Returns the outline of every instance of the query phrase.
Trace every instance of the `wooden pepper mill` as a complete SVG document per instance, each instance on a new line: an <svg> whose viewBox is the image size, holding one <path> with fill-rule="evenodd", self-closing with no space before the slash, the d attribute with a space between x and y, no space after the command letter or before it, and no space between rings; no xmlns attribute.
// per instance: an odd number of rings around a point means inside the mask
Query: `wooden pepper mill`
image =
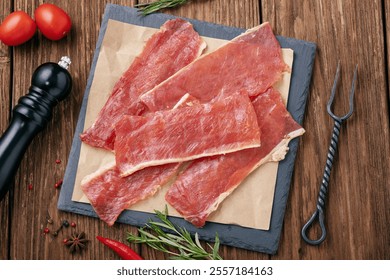
<svg viewBox="0 0 390 280"><path fill-rule="evenodd" d="M33 74L30 87L27 94L19 99L18 104L14 107L10 124L0 139L0 201L2 200L10 188L23 156L32 140L38 133L44 129L52 117L52 111L55 106L69 95L72 85L72 80L67 68L71 62L69 57L64 56L58 64L50 62L40 65Z"/></svg>

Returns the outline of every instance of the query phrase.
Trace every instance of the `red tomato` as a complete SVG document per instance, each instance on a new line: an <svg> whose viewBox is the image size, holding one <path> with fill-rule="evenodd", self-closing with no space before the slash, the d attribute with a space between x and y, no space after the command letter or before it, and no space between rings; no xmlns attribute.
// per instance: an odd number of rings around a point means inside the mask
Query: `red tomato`
<svg viewBox="0 0 390 280"><path fill-rule="evenodd" d="M35 20L37 25L39 29L46 38L53 40L58 40L64 37L70 31L71 27L71 20L67 13L57 6L49 3L46 3L39 6L35 11Z"/></svg>
<svg viewBox="0 0 390 280"><path fill-rule="evenodd" d="M7 16L4 20L0 27L0 40L5 44L9 46L16 46L24 43L32 38L35 33L36 29L36 25L32 18L26 13L22 11L15 11Z"/></svg>

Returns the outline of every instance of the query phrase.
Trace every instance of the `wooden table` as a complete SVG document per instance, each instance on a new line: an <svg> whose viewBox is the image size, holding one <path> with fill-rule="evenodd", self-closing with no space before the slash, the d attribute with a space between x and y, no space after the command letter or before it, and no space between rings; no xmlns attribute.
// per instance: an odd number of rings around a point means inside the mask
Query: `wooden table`
<svg viewBox="0 0 390 280"><path fill-rule="evenodd" d="M303 124L307 132L301 136L278 254L273 256L225 246L219 250L224 259L390 259L390 182L389 85L390 5L388 1L370 0L359 1L349 0L328 1L324 0L309 1L263 0L193 0L189 4L166 12L172 14L236 27L249 28L265 21L271 22L275 34L315 42L318 46L310 92ZM118 259L117 255L96 241L95 236L100 235L124 241L128 231L135 233L137 228L122 224L109 227L97 219L59 211L57 205L59 190L54 187L55 183L63 177L103 14L107 2L128 6L148 1L100 0L68 1L64 0L40 1L0 1L0 20L14 10L23 10L32 15L36 7L43 2L51 2L61 7L69 13L73 21L72 31L65 39L55 42L46 39L39 33L30 41L21 46L10 48L0 43L0 92L1 96L0 123L0 133L4 132L9 122L11 109L29 87L32 73L38 65L48 61L56 61L66 53L76 62L69 68L75 83L70 97L56 108L53 117L46 130L34 139L23 160L15 179L14 188L0 204L0 259ZM326 213L327 219L328 237L320 247L309 246L300 238L300 229L314 209L327 152L333 122L326 112L326 108L338 60L342 68L340 84L335 102L335 111L341 114L348 110L348 95L354 67L358 63L359 71L355 99L355 112L341 132L338 156L332 172ZM57 238L42 235L42 230L47 226L46 217L48 212L52 216L53 224L49 225L53 230L64 219L75 222L77 230L85 232L90 240L88 249L79 254L71 255L61 242L70 229L62 230ZM130 245L146 259L166 259L168 256L147 247L148 246ZM62 163L56 165L56 159L60 159Z"/></svg>

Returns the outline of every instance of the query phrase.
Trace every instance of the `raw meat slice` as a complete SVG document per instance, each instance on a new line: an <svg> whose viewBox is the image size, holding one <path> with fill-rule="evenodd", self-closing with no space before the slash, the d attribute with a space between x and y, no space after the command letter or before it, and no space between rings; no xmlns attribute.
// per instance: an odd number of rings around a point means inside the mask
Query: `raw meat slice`
<svg viewBox="0 0 390 280"><path fill-rule="evenodd" d="M134 204L155 194L158 189L170 180L176 175L179 164L170 164L153 167L139 171L125 178L119 176L119 171L116 167L114 162L108 165L83 179L81 184L81 188L87 197L99 218L109 225L113 225L122 211Z"/></svg>
<svg viewBox="0 0 390 280"><path fill-rule="evenodd" d="M193 161L188 167L177 179L166 194L166 201L173 207L187 220L198 227L202 227L210 213L216 210L218 206L251 172L264 163L268 161L279 161L283 159L288 150L288 144L290 140L304 133L304 129L294 121L286 109L280 95L276 90L271 89L264 93L258 96L253 102L261 132L261 147L244 150L226 155L203 158Z"/></svg>
<svg viewBox="0 0 390 280"><path fill-rule="evenodd" d="M180 163L163 165L144 169L129 176L124 178L120 176L120 172L116 167L115 160L95 172L82 179L81 188L91 204L99 218L109 225L113 225L122 211L128 208L134 204L155 194L158 189L172 179L177 173L181 165ZM190 106L200 103L195 99L186 93L174 108L180 108L186 106Z"/></svg>
<svg viewBox="0 0 390 280"><path fill-rule="evenodd" d="M208 102L217 96L229 95L237 92L244 91L251 97L264 92L281 78L283 72L289 69L283 60L280 46L272 31L271 26L267 23L249 30L226 44L215 51L202 56L154 88L142 95L140 98L151 111L163 110L172 108L183 95L187 93L198 99L203 103Z"/></svg>
<svg viewBox="0 0 390 280"><path fill-rule="evenodd" d="M260 133L256 115L252 104L247 94L235 94L225 99L190 107L186 107L174 110L160 111L144 116L124 116L116 125L115 155L117 167L121 172L121 176L125 177L137 171L147 167L176 162L182 162L202 157L229 153L241 150L260 146Z"/></svg>
<svg viewBox="0 0 390 280"><path fill-rule="evenodd" d="M138 101L139 96L149 90L191 62L200 55L206 46L204 42L193 28L190 23L181 19L173 19L165 23L147 42L141 54L135 58L132 64L115 85L110 96L92 126L80 135L82 141L93 146L113 150L114 146L115 134L113 125L125 114L138 115L144 111L146 107Z"/></svg>

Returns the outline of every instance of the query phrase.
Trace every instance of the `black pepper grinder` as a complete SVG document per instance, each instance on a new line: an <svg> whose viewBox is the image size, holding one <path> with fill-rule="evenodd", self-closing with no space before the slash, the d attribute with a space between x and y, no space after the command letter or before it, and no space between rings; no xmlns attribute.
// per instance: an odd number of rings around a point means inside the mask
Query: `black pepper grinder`
<svg viewBox="0 0 390 280"><path fill-rule="evenodd" d="M14 107L10 124L0 139L0 201L2 200L10 188L17 170L26 151L33 138L41 131L43 130L52 117L52 108L68 96L70 92L72 84L72 80L67 68L71 62L69 57L64 56L58 64L50 62L40 65L35 71L32 76L31 85L27 94L19 99L18 104Z"/></svg>

